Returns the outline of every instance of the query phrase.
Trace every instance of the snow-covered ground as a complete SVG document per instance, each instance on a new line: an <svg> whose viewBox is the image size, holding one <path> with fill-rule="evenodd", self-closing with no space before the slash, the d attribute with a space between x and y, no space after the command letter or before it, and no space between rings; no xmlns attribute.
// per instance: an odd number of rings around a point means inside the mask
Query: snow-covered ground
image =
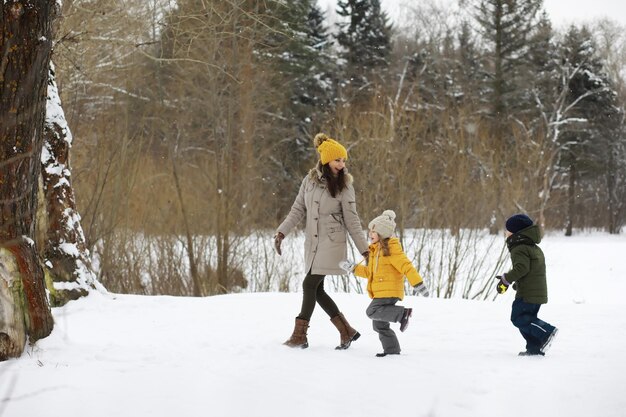
<svg viewBox="0 0 626 417"><path fill-rule="evenodd" d="M414 316L406 333L398 333L403 352L398 357L375 358L381 346L364 311L370 300L365 294L335 294L335 301L362 336L348 351L334 351L339 336L321 309L315 311L309 331L309 350L293 350L280 345L289 336L302 294L268 293L242 294L203 298L150 297L96 294L54 310L56 324L52 335L29 348L21 358L0 363L0 417L10 417L213 416L217 417L294 416L437 416L448 417L585 416L620 417L626 415L626 397L623 392L626 380L626 319L624 298L626 287L626 237L594 234L567 238L550 234L542 244L548 263L550 302L540 310L540 317L561 328L546 358L518 358L524 342L509 320L512 291L492 302L406 297L403 304L414 308Z"/></svg>

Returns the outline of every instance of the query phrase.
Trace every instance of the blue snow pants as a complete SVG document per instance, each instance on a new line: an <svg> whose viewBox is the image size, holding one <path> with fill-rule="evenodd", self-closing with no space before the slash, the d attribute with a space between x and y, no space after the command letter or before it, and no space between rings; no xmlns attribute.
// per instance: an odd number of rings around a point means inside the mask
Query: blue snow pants
<svg viewBox="0 0 626 417"><path fill-rule="evenodd" d="M541 349L546 342L549 336L555 328L554 326L541 320L537 317L541 304L526 303L522 298L516 298L512 305L511 320L514 326L518 328L520 332L526 341L526 350L531 353L539 353Z"/></svg>

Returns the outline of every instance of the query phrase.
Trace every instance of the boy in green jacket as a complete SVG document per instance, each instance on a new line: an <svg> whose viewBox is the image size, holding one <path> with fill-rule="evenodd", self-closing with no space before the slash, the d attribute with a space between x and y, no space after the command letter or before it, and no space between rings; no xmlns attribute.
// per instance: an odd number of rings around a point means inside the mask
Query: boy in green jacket
<svg viewBox="0 0 626 417"><path fill-rule="evenodd" d="M532 219L524 214L516 214L506 220L506 243L512 260L512 269L504 274L495 278L498 279L497 290L499 294L503 294L511 284L517 293L512 306L511 320L514 326L517 327L526 341L526 351L520 352L519 356L543 356L559 330L550 324L541 320L537 316L541 305L547 303L547 292L545 259L542 251L537 245L541 240L539 226L534 224Z"/></svg>

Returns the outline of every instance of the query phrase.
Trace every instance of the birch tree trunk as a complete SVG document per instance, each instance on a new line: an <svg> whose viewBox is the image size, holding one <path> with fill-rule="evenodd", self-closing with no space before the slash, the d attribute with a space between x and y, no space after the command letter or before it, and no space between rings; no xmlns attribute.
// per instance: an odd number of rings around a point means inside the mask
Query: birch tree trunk
<svg viewBox="0 0 626 417"><path fill-rule="evenodd" d="M38 180L41 168L40 160L43 141L43 126L45 111L45 101L52 42L52 23L57 6L55 1L33 0L26 2L5 0L0 7L0 348L0 360L20 356L24 349L27 338L32 342L48 336L53 328L53 321L45 290L44 272L40 264L34 238L37 203Z"/></svg>
<svg viewBox="0 0 626 417"><path fill-rule="evenodd" d="M90 290L95 288L96 279L91 267L91 262L75 201L71 180L69 154L72 142L72 135L64 115L55 79L54 65L50 61L47 95L46 113L44 129L44 141L41 159L43 184L45 199L46 225L44 251L45 265L52 281L47 283L50 294L50 301L53 306L58 306L87 295Z"/></svg>

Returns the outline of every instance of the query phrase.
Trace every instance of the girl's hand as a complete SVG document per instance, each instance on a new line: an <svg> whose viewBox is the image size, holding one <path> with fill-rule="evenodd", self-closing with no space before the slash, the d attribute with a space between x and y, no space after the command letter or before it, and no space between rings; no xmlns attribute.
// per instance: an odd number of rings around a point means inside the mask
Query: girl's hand
<svg viewBox="0 0 626 417"><path fill-rule="evenodd" d="M429 297L430 295L429 291L426 285L423 282L419 284L415 286L414 285L413 295L420 295L424 297Z"/></svg>
<svg viewBox="0 0 626 417"><path fill-rule="evenodd" d="M353 272L356 266L357 265L353 262L349 260L341 260L338 265L342 269L347 273L349 273Z"/></svg>

